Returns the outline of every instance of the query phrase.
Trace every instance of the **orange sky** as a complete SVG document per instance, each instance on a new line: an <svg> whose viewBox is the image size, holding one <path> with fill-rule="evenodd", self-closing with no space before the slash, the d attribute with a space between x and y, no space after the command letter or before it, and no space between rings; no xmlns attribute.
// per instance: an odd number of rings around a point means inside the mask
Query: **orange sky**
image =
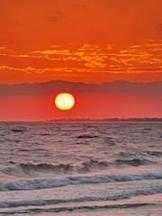
<svg viewBox="0 0 162 216"><path fill-rule="evenodd" d="M0 83L17 83L53 80L59 79L88 82L102 82L121 79L139 81L143 81L162 80L162 0L60 0L0 0L0 12L1 16L0 23Z"/></svg>

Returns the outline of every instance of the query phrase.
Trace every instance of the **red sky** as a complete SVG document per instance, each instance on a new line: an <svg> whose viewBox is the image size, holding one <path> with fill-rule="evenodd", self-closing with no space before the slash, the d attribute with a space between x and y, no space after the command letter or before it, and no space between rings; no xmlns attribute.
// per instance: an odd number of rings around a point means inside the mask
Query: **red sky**
<svg viewBox="0 0 162 216"><path fill-rule="evenodd" d="M143 84L124 82L121 81L97 85L98 84L90 85L86 85L82 83L72 83L59 81L57 82L52 82L48 83L25 85L27 84L17 85L0 85L0 120L37 120L62 119L67 118L65 119L88 118L95 119L121 117L119 118L140 117L162 117L162 82L157 83ZM71 111L59 111L54 105L54 99L59 92L70 92L76 97L76 106Z"/></svg>
<svg viewBox="0 0 162 216"><path fill-rule="evenodd" d="M97 83L108 82L118 80L125 80L137 82L143 82L162 81L162 0L55 0L0 0L0 12L1 16L0 23L0 84L10 84L40 82L44 82L52 80L58 80L77 81L87 83ZM80 99L86 101L84 111L74 110L70 116L75 117L82 116L89 117L134 116L162 116L157 108L158 107L162 108L157 98L154 95L148 104L148 95L143 96L145 99L145 105L138 106L136 111L125 110L115 111L119 106L112 101L119 101L120 95L102 95L102 102L100 102L99 109L92 114L89 108L91 97L97 97L94 92L89 99L88 92ZM59 113L55 114L47 109L43 111L37 107L27 95L19 99L15 96L1 97L0 102L3 106L0 111L0 119L4 119L4 115L8 119L21 119L25 118L25 114L20 116L21 100L25 106L25 101L29 102L31 109L33 114L35 108L40 115L40 118L53 117L64 117L64 114ZM140 104L143 98L135 97L133 101L130 92L126 103L131 103ZM45 99L40 97L33 100L41 102ZM34 119L35 114L26 117L26 119ZM151 107L149 112L145 112L147 106ZM105 99L109 105L104 107ZM98 94L98 100L101 100L101 95ZM22 108L22 112L26 113L26 110ZM156 107L152 107L153 102ZM44 115L45 111L48 115Z"/></svg>

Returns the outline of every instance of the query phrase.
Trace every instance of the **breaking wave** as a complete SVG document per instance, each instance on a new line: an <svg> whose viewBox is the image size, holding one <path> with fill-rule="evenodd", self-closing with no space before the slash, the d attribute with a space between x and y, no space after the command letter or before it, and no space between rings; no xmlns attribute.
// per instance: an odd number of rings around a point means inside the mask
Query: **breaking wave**
<svg viewBox="0 0 162 216"><path fill-rule="evenodd" d="M141 175L136 174L114 175L104 175L84 176L69 176L61 178L56 178L40 179L26 180L22 180L14 182L4 183L0 183L0 191L19 190L34 190L52 188L61 187L69 185L73 185L90 184L110 183L117 182L128 182L132 181L149 180L153 180L162 179L162 172L157 172L153 173L145 173Z"/></svg>
<svg viewBox="0 0 162 216"><path fill-rule="evenodd" d="M39 164L34 164L30 163L24 164L23 163L21 164L9 167L3 170L4 173L10 175L21 176L26 175L33 176L37 174L46 174L44 173L59 174L78 173L90 172L92 170L99 169L103 169L110 166L129 166L127 165L134 166L139 166L154 163L148 160L133 159L129 160L122 160L118 159L111 163L112 162L101 161L93 160L87 161L89 162L84 162L77 166L68 164L63 164L55 165L43 163Z"/></svg>
<svg viewBox="0 0 162 216"><path fill-rule="evenodd" d="M6 211L1 212L1 214L6 215L25 214L40 213L44 212L45 213L53 213L70 212L82 210L88 210L94 211L92 210L107 209L119 209L136 208L150 206L158 206L158 204L152 203L135 203L131 204L126 204L108 205L94 205L90 206L86 205L80 206L64 207L46 208L37 208L39 207L23 209L18 210Z"/></svg>
<svg viewBox="0 0 162 216"><path fill-rule="evenodd" d="M69 164L62 164L56 165L44 163L37 164L29 163L22 163L14 166L8 167L2 171L5 172L3 173L10 175L27 175L31 176L35 174L42 173L42 174L45 173L57 172L58 173L65 173L73 171L73 166L72 166Z"/></svg>
<svg viewBox="0 0 162 216"><path fill-rule="evenodd" d="M24 163L16 164L16 163L12 161L12 164L10 161L10 166L1 171L3 172L3 173L16 176L16 175L21 176L26 175L33 176L39 174L51 173L52 174L60 174L77 173L81 173L93 171L96 169L104 169L111 166L138 166L147 165L155 163L154 161L149 160L141 158L134 158L132 159L118 159L111 162L112 161L102 161L93 159L83 162L79 164L56 164L41 163L37 164L31 163Z"/></svg>
<svg viewBox="0 0 162 216"><path fill-rule="evenodd" d="M134 158L132 159L117 159L115 162L116 165L125 165L138 166L150 164L156 163L154 162L146 159Z"/></svg>

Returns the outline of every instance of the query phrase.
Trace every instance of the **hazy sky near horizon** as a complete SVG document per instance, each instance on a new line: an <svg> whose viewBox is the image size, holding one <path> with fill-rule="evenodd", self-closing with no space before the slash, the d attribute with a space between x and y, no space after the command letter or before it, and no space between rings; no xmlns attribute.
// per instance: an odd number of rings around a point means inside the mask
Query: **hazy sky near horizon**
<svg viewBox="0 0 162 216"><path fill-rule="evenodd" d="M162 117L162 82L160 83L140 84L121 81L98 85L96 84L88 84L58 81L56 81L39 84L4 85L0 85L0 120L37 120L62 119L90 118L93 119L112 118L116 117L123 118L137 117L141 118L146 117ZM70 92L76 97L76 105L71 111L61 111L56 108L54 104L54 99L59 92Z"/></svg>
<svg viewBox="0 0 162 216"><path fill-rule="evenodd" d="M162 0L60 0L0 0L0 12L1 16L0 23L0 83L17 83L53 80L60 79L73 81L94 82L101 82L121 79L137 81L143 81L162 80Z"/></svg>

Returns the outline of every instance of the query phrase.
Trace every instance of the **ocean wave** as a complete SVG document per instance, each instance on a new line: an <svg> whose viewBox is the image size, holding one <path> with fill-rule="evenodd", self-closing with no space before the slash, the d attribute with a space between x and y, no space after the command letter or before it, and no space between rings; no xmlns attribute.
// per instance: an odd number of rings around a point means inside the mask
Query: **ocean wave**
<svg viewBox="0 0 162 216"><path fill-rule="evenodd" d="M151 164L156 163L150 160L139 158L134 158L132 159L119 159L115 160L115 164L118 165L125 165L138 166Z"/></svg>
<svg viewBox="0 0 162 216"><path fill-rule="evenodd" d="M162 151L146 151L146 155L147 154L151 156L162 157Z"/></svg>
<svg viewBox="0 0 162 216"><path fill-rule="evenodd" d="M26 130L26 128L14 128L10 130L14 133L24 133Z"/></svg>
<svg viewBox="0 0 162 216"><path fill-rule="evenodd" d="M89 139L98 138L98 136L97 135L83 134L84 135L80 135L75 138L82 139Z"/></svg>
<svg viewBox="0 0 162 216"><path fill-rule="evenodd" d="M57 197L52 199L42 199L22 200L2 201L0 201L0 209L7 208L27 207L32 206L32 207L39 206L49 206L53 205L57 206L61 204L62 205L75 204L84 205L84 203L92 203L90 204L96 203L94 202L101 203L107 201L121 201L126 203L130 203L129 202L131 198L134 198L139 199L136 197L141 196L145 196L161 194L162 190L162 187L158 190L154 188L150 188L148 189L148 187L142 190L127 191L118 193L119 194L106 193L108 194L100 194L88 196L86 194L84 195L78 194L80 195L74 198L63 198L57 199Z"/></svg>
<svg viewBox="0 0 162 216"><path fill-rule="evenodd" d="M101 161L93 159L90 160L85 162L80 163L82 164L76 169L79 171L87 172L88 171L99 168L105 168L109 166L110 166L110 162L105 161Z"/></svg>
<svg viewBox="0 0 162 216"><path fill-rule="evenodd" d="M52 178L42 179L24 180L13 182L4 183L0 183L0 191L20 190L34 190L52 188L61 187L69 185L73 185L90 184L110 183L117 182L128 182L132 181L149 180L153 180L162 179L162 172L156 172L154 173L145 173L140 175L138 174L115 175L105 175L85 176L69 176L62 178Z"/></svg>
<svg viewBox="0 0 162 216"><path fill-rule="evenodd" d="M83 162L79 164L56 164L40 163L36 164L32 163L23 163L17 164L13 161L9 163L13 165L2 170L2 172L9 175L20 176L26 175L33 176L39 174L43 174L47 173L52 174L60 174L77 173L81 173L93 171L96 169L103 169L107 168L111 166L138 166L147 165L155 163L156 162L145 159L139 158L138 158L135 158L131 159L117 159L111 162L112 161L105 161L93 159L86 161Z"/></svg>
<svg viewBox="0 0 162 216"><path fill-rule="evenodd" d="M111 162L112 161L104 161L100 160L102 161L92 159L86 162L83 162L80 167L79 169L78 167L78 171L90 171L94 169L100 169L104 168L102 169L112 166L139 166L153 164L156 162L149 160L141 158L134 158L132 159L117 159Z"/></svg>
<svg viewBox="0 0 162 216"><path fill-rule="evenodd" d="M92 211L102 209L120 209L135 208L151 206L159 206L160 204L159 205L154 203L132 203L134 204L129 203L127 204L121 204L107 205L109 204L101 205L86 205L80 206L64 207L40 208L30 208L17 210L7 211L0 212L1 214L6 215L24 214L41 213L56 213L67 212L71 212L83 210L86 211L84 210Z"/></svg>
<svg viewBox="0 0 162 216"><path fill-rule="evenodd" d="M120 152L119 155L120 157L125 158L131 158L144 159L148 159L146 160L150 159L149 160L153 158L154 157L161 157L162 155L162 151L142 151L138 152Z"/></svg>
<svg viewBox="0 0 162 216"><path fill-rule="evenodd" d="M69 164L60 164L56 165L44 163L37 164L29 163L20 163L22 164L17 164L14 166L8 167L2 171L5 172L3 173L10 175L31 175L31 176L35 174L42 173L57 172L64 173L73 171L73 166L72 166Z"/></svg>

